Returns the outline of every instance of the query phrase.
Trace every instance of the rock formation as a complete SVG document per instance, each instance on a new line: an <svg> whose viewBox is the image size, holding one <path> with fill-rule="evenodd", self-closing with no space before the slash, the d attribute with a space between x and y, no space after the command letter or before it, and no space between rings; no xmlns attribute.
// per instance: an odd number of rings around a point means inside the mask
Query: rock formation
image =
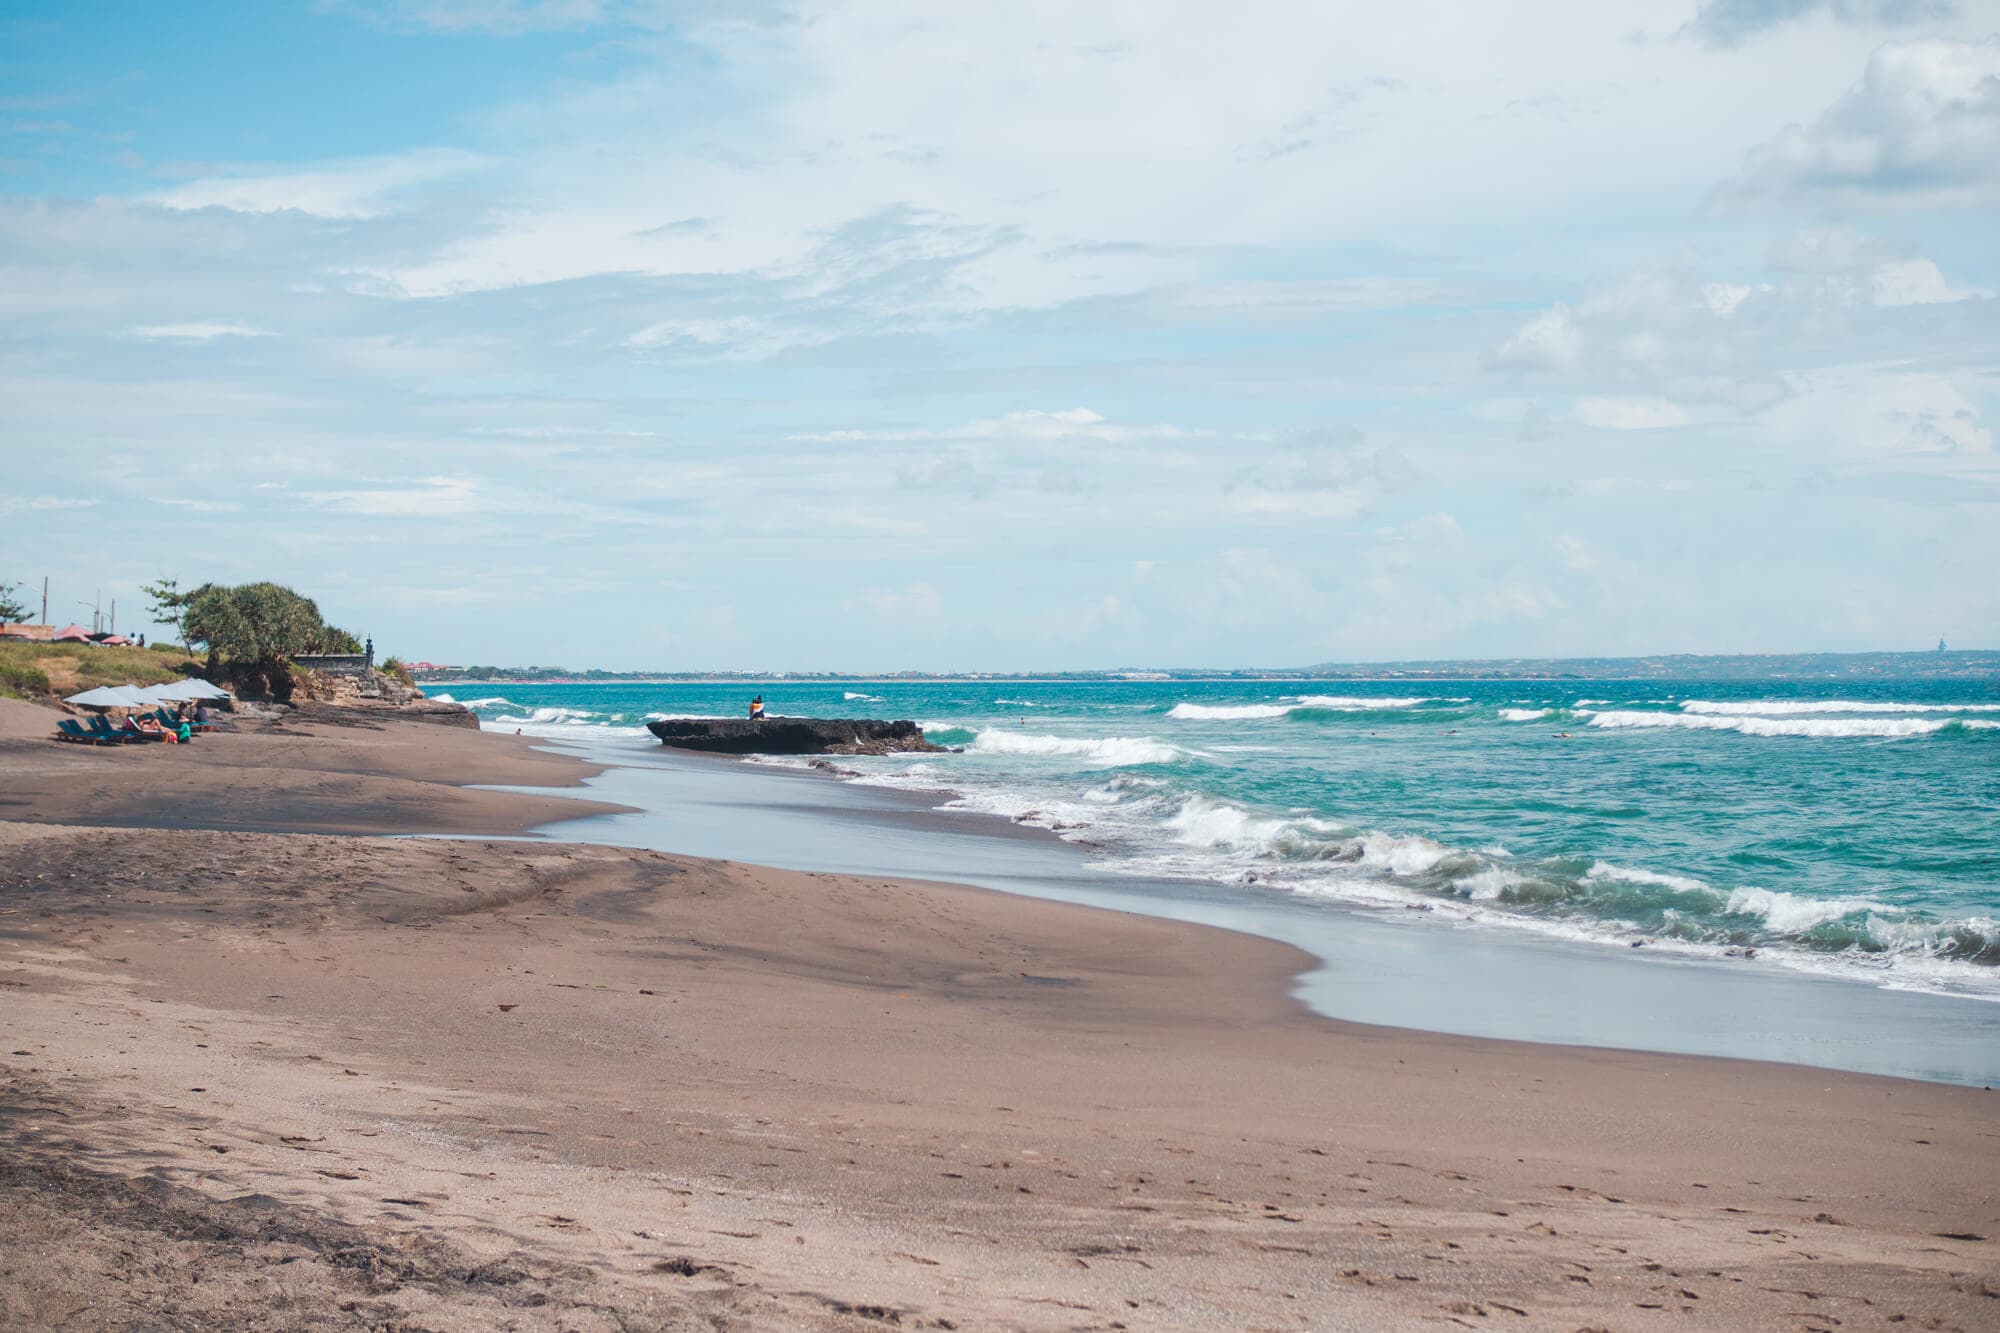
<svg viewBox="0 0 2000 1333"><path fill-rule="evenodd" d="M772 717L759 719L679 719L648 722L648 729L667 746L707 752L733 754L875 754L914 751L937 751L945 748L929 743L914 721Z"/></svg>

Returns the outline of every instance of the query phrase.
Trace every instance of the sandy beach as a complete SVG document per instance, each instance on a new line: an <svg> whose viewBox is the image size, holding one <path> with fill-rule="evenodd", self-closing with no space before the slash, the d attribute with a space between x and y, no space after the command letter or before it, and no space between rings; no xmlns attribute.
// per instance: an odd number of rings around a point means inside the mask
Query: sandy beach
<svg viewBox="0 0 2000 1333"><path fill-rule="evenodd" d="M2000 1093L1796 1067L1486 1041L1336 1023L1309 1015L1288 992L1306 957L1280 944L1193 926L943 885L791 872L649 852L507 839L592 806L470 785L570 786L591 770L510 736L337 714L240 728L184 746L102 751L47 743L55 713L0 700L0 1324L9 1327L754 1328L1989 1328L2000 1326Z"/></svg>

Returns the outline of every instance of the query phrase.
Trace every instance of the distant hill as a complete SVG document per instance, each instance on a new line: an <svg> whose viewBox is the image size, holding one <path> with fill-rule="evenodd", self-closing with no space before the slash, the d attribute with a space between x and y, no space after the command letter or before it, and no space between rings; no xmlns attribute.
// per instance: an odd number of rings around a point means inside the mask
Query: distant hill
<svg viewBox="0 0 2000 1333"><path fill-rule="evenodd" d="M1306 669L1311 676L1350 679L1535 679L1754 680L1977 679L2000 678L2000 651L1936 651L1808 654L1673 655L1555 659L1453 660L1358 664L1323 664Z"/></svg>
<svg viewBox="0 0 2000 1333"><path fill-rule="evenodd" d="M1228 679L1253 680L1550 679L1737 680L2000 679L2000 650L1886 653L1693 655L1548 659L1453 659L1380 663L1327 663L1305 668L1201 668L1031 672L664 672L615 672L554 667L414 667L419 684L434 685L487 682L730 681L837 681L967 679L995 680Z"/></svg>

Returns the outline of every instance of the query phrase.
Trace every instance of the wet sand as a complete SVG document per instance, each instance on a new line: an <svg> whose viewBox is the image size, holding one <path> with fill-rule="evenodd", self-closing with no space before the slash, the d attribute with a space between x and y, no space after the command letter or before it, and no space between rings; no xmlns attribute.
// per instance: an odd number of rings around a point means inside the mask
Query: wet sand
<svg viewBox="0 0 2000 1333"><path fill-rule="evenodd" d="M92 752L40 742L53 715L0 706L0 1066L0 1326L583 1328L1994 1328L2000 1312L2000 1094L1794 1067L1474 1040L1327 1022L1302 1011L1287 990L1304 956L1280 944L1193 926L949 886L781 871L632 850L490 840L549 820L553 798L463 790L463 783L563 786L589 770L503 738L416 724L254 726L187 746ZM460 831L462 842L352 835Z"/></svg>

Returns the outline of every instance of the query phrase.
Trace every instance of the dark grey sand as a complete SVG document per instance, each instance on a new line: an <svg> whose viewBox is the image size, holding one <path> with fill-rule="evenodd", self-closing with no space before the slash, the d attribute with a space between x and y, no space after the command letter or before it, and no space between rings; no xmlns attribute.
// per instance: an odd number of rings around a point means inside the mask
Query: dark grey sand
<svg viewBox="0 0 2000 1333"><path fill-rule="evenodd" d="M1994 1328L2000 1317L2000 1094L1792 1067L1475 1040L1325 1022L1287 994L1303 955L1269 940L976 890L534 842L327 836L327 832L517 831L549 817L543 799L461 790L464 782L553 783L561 764L506 739L434 728L294 728L161 755L57 750L10 704L1 719L0 929L0 1327L856 1328Z"/></svg>

